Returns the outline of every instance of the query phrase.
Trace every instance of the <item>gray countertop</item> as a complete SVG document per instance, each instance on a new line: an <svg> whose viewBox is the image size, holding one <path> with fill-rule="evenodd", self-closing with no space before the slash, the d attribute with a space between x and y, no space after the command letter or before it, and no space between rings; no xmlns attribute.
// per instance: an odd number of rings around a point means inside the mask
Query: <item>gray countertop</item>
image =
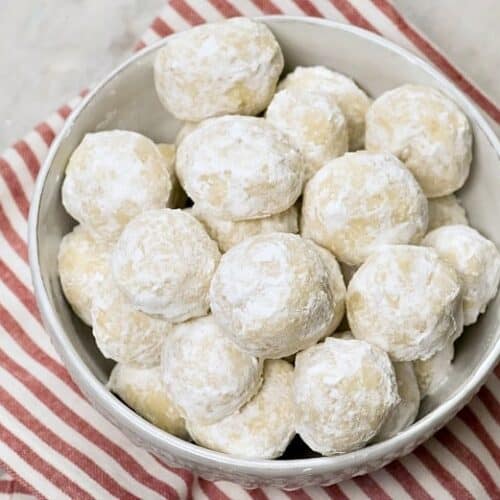
<svg viewBox="0 0 500 500"><path fill-rule="evenodd" d="M136 41L163 4L165 0L1 0L0 25L0 150L22 135L51 112L92 82L96 82L129 55ZM500 46L496 32L500 18L500 2L496 0L418 0L393 0L399 9L464 71L496 102L500 102Z"/></svg>

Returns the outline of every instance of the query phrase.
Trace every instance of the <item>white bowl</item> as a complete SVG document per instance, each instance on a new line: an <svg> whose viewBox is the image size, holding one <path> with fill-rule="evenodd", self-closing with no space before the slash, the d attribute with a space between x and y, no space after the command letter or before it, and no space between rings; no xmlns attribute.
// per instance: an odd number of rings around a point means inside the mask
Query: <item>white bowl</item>
<svg viewBox="0 0 500 500"><path fill-rule="evenodd" d="M208 450L165 433L137 415L104 387L112 364L100 354L87 327L77 319L64 299L58 278L56 255L61 239L75 223L62 207L60 191L65 168L69 156L87 132L119 128L140 132L158 142L172 142L180 124L163 109L156 95L153 80L153 63L156 51L163 45L163 41L135 55L108 76L82 103L68 119L62 132L54 142L39 175L32 203L29 224L30 260L35 291L42 315L57 350L76 383L94 406L133 440L174 466L187 468L206 478L236 481L246 486L267 485L288 488L330 484L374 470L396 458L407 454L453 417L477 391L498 360L500 353L500 299L496 297L478 323L467 329L456 345L456 357L450 377L440 390L423 401L418 421L395 437L354 452L332 457L316 457L296 440L283 458L275 461L243 459ZM388 41L361 29L324 20L278 16L261 17L274 33L284 52L287 71L299 65L325 65L352 77L372 96L407 82L429 85L440 89L457 103L469 117L474 133L474 158L471 175L460 195L473 226L500 246L500 226L497 221L500 210L500 145L495 135L472 103L432 66Z"/></svg>

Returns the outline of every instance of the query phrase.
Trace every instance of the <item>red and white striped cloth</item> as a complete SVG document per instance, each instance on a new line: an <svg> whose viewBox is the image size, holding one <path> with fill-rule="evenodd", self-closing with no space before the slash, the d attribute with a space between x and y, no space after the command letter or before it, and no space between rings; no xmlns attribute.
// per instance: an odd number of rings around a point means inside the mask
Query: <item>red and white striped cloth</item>
<svg viewBox="0 0 500 500"><path fill-rule="evenodd" d="M25 499L33 497L55 499L125 498L266 499L363 499L500 498L500 366L469 405L445 428L411 454L374 473L352 479L327 488L307 488L287 493L274 488L263 488L249 491L229 482L211 482L195 477L189 471L172 469L132 443L116 428L90 406L73 383L54 350L42 325L33 294L27 258L27 221L30 199L37 173L51 143L71 111L81 101L80 96L61 108L0 156L0 466L6 473L0 473L0 494L2 498ZM381 34L431 61L472 98L493 121L500 125L500 108L460 71L386 0L170 0L137 45L139 49L175 31L187 29L192 25L236 15L255 16L263 13L319 16L354 24Z"/></svg>

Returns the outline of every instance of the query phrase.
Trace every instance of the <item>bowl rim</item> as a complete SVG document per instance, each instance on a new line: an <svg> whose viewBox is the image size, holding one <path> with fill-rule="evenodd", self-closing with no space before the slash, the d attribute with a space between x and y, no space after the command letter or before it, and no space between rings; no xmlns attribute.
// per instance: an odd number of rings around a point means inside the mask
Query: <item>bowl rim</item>
<svg viewBox="0 0 500 500"><path fill-rule="evenodd" d="M211 450L183 440L161 430L138 415L112 394L106 386L97 379L77 353L50 303L43 281L39 259L38 235L40 203L45 189L45 181L63 139L69 135L75 121L81 113L104 87L128 67L156 50L177 34L172 34L134 54L108 74L82 100L70 115L51 146L38 175L31 203L28 225L29 261L35 294L45 326L58 353L72 377L101 413L105 412L115 425L123 426L131 433L145 441L147 446L153 442L157 450L164 449L171 455L184 461L216 467L224 466L233 471L266 477L278 475L290 477L300 473L317 474L323 472L332 472L381 460L390 456L394 458L418 445L451 419L473 396L479 389L500 358L500 341L494 345L460 390L445 402L406 429L390 439L341 455L284 460L255 459L243 458ZM429 63L389 40L361 28L325 19L301 16L268 15L253 18L263 22L320 25L350 33L390 50L431 75L449 95L453 96L470 120L480 128L500 159L500 142L488 123L475 106L455 85Z"/></svg>

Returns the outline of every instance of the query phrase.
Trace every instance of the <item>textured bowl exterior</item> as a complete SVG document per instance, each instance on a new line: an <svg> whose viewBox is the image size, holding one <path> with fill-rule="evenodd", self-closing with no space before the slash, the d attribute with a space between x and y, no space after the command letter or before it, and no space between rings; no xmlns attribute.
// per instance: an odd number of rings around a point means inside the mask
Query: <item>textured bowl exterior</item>
<svg viewBox="0 0 500 500"><path fill-rule="evenodd" d="M208 479L235 481L247 487L267 485L290 489L313 485L328 485L378 469L394 459L406 455L451 419L476 393L500 358L500 298L496 298L478 323L468 330L458 342L456 359L451 376L439 391L424 400L418 421L403 432L388 440L348 454L331 457L302 458L300 454L275 461L242 459L211 451L169 435L145 421L110 393L105 386L112 364L100 355L87 328L72 313L63 296L57 274L56 254L61 238L75 224L62 208L60 190L66 164L70 154L86 132L118 128L139 131L159 142L173 142L180 124L163 110L155 94L152 75L153 57L163 41L138 53L107 77L82 103L68 119L62 132L54 142L39 175L31 208L29 224L29 254L35 292L45 325L59 354L76 383L94 406L134 441L176 467L187 468ZM299 65L323 64L350 75L373 96L405 82L433 85L454 99L469 117L474 131L475 157L471 177L460 195L473 225L500 246L500 227L495 220L500 210L498 195L500 189L499 141L482 116L463 94L427 63L384 39L358 28L323 20L282 16L268 16L261 18L275 34L283 49L288 71Z"/></svg>

